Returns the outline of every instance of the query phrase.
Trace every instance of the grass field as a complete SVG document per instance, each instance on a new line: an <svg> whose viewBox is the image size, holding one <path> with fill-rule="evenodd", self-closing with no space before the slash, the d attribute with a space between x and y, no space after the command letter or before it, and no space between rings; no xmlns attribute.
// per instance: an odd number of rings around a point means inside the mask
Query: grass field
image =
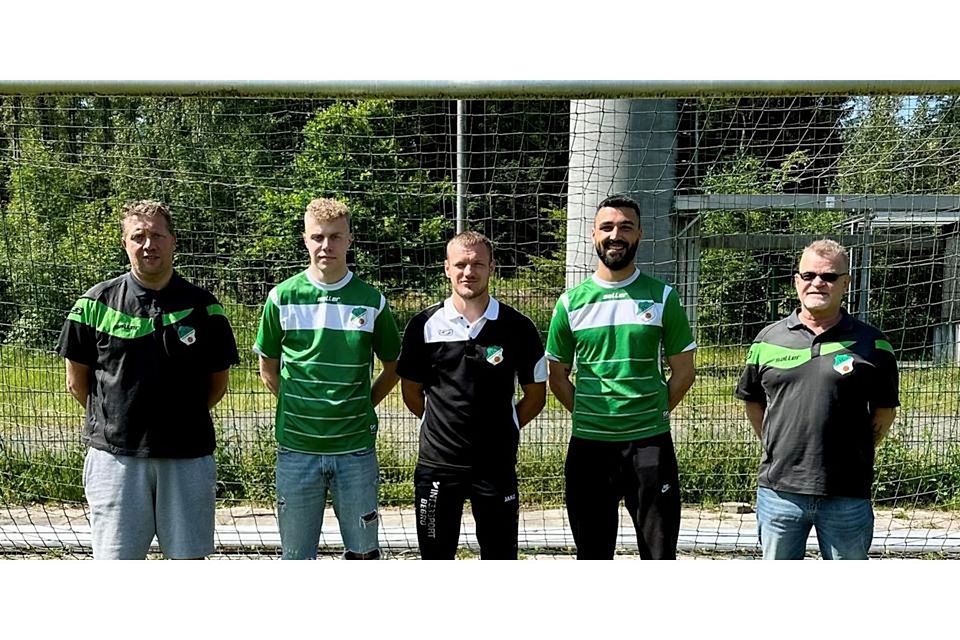
<svg viewBox="0 0 960 640"><path fill-rule="evenodd" d="M56 355L0 346L0 501L11 504L81 501L82 446L79 441L83 410L65 391L62 362ZM684 503L701 504L752 500L760 448L744 418L741 405L732 395L745 351L741 349L705 350L698 354L698 380L673 417ZM960 506L960 423L958 404L960 373L956 368L903 368L901 378L901 412L891 438L878 450L876 499L895 505L899 502L949 508ZM217 455L221 498L226 502L243 501L268 505L273 496L274 441L272 432L274 401L259 381L252 356L231 372L231 390L214 412L220 433ZM519 470L524 507L548 507L563 504L563 461L569 433L569 417L549 393L547 408L521 435ZM385 506L408 504L412 499L412 471L417 449L417 421L403 408L398 388L380 405L381 429L378 443L382 480L382 501Z"/></svg>

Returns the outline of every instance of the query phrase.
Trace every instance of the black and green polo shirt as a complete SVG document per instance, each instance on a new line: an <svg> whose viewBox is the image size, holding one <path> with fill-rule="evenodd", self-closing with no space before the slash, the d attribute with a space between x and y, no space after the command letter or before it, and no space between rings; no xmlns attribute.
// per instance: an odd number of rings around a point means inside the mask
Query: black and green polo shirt
<svg viewBox="0 0 960 640"><path fill-rule="evenodd" d="M207 404L212 373L222 371L239 362L235 339L223 308L212 294L174 274L168 285L159 291L145 288L130 273L95 285L81 297L67 315L60 337L58 349L60 356L92 368L83 439L89 446L120 455L143 457L191 458L212 454L215 444L213 424Z"/></svg>
<svg viewBox="0 0 960 640"><path fill-rule="evenodd" d="M488 478L515 474L520 429L515 404L516 386L546 382L547 371L543 345L534 323L519 311L491 297L484 315L471 325L456 309L451 298L429 307L412 318L406 326L397 371L401 377L423 385L426 396L425 411L421 421L418 464L437 469L474 472Z"/></svg>
<svg viewBox="0 0 960 640"><path fill-rule="evenodd" d="M890 344L881 331L854 318L843 309L840 323L817 336L799 320L798 311L761 331L749 350L746 366L735 392L739 399L765 405L762 435L763 453L758 476L759 486L801 494L869 498L873 477L874 451L871 413L876 408L899 407L897 362Z"/></svg>

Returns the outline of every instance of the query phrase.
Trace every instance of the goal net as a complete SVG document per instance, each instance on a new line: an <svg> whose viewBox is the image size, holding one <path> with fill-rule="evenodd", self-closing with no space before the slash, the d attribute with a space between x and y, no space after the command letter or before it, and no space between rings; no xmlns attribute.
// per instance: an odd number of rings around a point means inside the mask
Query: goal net
<svg viewBox="0 0 960 640"><path fill-rule="evenodd" d="M492 238L498 267L492 293L531 317L544 336L558 295L592 271L595 259L588 229L600 198L625 191L642 202L644 234L637 264L677 287L698 340L698 379L672 418L684 506L680 550L757 554L754 505L760 448L733 393L750 342L763 326L788 314L797 304L791 281L801 248L817 237L835 237L852 252L849 311L879 327L888 335L901 365L901 410L890 437L878 448L874 494L878 514L875 552L948 554L960 551L956 510L960 505L960 446L958 436L960 309L956 290L960 193L960 103L957 96L756 95L584 100L511 98L462 100L460 154L456 100L396 98L341 99L249 96L0 95L0 552L9 555L89 554L89 515L83 495L82 408L66 393L62 360L53 351L66 313L82 292L128 268L120 243L119 208L128 199L153 198L170 204L178 230L176 268L188 279L214 292L224 304L242 352L226 397L217 407L218 553L277 555L279 540L274 512L274 399L259 381L253 343L261 307L271 287L306 267L301 213L313 197L334 196L350 204L355 238L351 268L386 295L400 323L449 294L441 263L460 210L466 226ZM574 547L564 508L563 469L570 417L551 396L543 413L522 431L520 445L521 547L527 554L566 553ZM412 472L417 457L418 423L402 404L398 388L380 405L381 541L387 555L416 554ZM335 554L341 544L334 517L326 519L321 548ZM624 514L618 545L626 554L637 548L632 524ZM468 509L461 537L464 555L478 552Z"/></svg>

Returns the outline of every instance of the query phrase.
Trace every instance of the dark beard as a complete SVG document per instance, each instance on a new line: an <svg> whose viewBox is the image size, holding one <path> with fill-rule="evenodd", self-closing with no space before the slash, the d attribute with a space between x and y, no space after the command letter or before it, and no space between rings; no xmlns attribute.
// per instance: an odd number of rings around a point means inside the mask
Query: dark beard
<svg viewBox="0 0 960 640"><path fill-rule="evenodd" d="M606 257L605 248L608 248L611 243L608 240L603 247L598 243L594 246L597 254L603 264L612 271L618 271L627 267L632 264L639 246L639 242L632 245L628 245L622 257L616 260Z"/></svg>

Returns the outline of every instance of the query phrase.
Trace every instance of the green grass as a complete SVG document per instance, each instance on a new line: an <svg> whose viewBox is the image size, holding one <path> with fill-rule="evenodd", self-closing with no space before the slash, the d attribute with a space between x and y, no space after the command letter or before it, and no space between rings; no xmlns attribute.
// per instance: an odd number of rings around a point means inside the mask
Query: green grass
<svg viewBox="0 0 960 640"><path fill-rule="evenodd" d="M82 453L78 437L82 422L82 408L65 392L62 360L53 354L19 347L0 346L0 500L7 504L46 502L81 503ZM699 378L675 414L675 429L684 503L699 504L752 500L760 448L745 420L741 403L732 396L746 349L707 348L698 353ZM891 505L926 505L960 510L960 444L941 417L960 413L960 370L954 367L904 368L901 373L901 410L891 438L878 450L876 499ZM271 505L273 498L275 451L272 429L275 402L258 378L254 358L248 357L231 372L231 390L215 411L217 424L243 426L222 430L216 455L219 473L218 494L223 501ZM546 410L524 431L517 465L524 508L545 508L563 505L563 467L570 417L549 393ZM384 401L379 442L382 505L411 505L416 426L403 407L398 388Z"/></svg>
<svg viewBox="0 0 960 640"><path fill-rule="evenodd" d="M15 415L23 419L15 423L26 427L30 417L52 416L64 419L82 417L82 410L66 393L62 359L54 354L17 346L3 345L0 349L0 424L11 424L11 417ZM739 378L746 352L744 347L705 347L697 350L698 375L695 384L675 413L676 418L698 420L742 415L742 405L732 395ZM901 392L902 414L915 412L934 415L956 415L960 410L960 367L931 366L924 368L904 367L901 371ZM216 410L222 414L241 414L251 412L272 412L276 404L259 379L255 355L249 350L249 344L243 343L240 347L242 363L231 369L230 390ZM564 412L552 394L548 394L546 411ZM398 388L387 399L388 406L402 407Z"/></svg>
<svg viewBox="0 0 960 640"><path fill-rule="evenodd" d="M885 507L925 507L949 509L960 509L960 443L952 443L933 452L936 443L928 440L917 447L890 438L878 451L874 498ZM760 451L757 442L749 440L719 439L704 431L676 444L684 504L714 505L727 501L752 502L756 486L755 475ZM46 503L76 504L83 502L82 479L83 450L77 446L70 449L18 453L5 449L0 450L0 502L11 505ZM259 429L254 437L239 438L221 437L216 454L218 466L218 496L224 504L272 505L274 497L275 444L270 429ZM522 508L558 508L563 505L563 466L566 446L558 444L543 446L525 444L520 447L518 467ZM415 459L408 446L381 437L378 443L381 477L380 500L383 506L410 506L413 502L413 470Z"/></svg>

